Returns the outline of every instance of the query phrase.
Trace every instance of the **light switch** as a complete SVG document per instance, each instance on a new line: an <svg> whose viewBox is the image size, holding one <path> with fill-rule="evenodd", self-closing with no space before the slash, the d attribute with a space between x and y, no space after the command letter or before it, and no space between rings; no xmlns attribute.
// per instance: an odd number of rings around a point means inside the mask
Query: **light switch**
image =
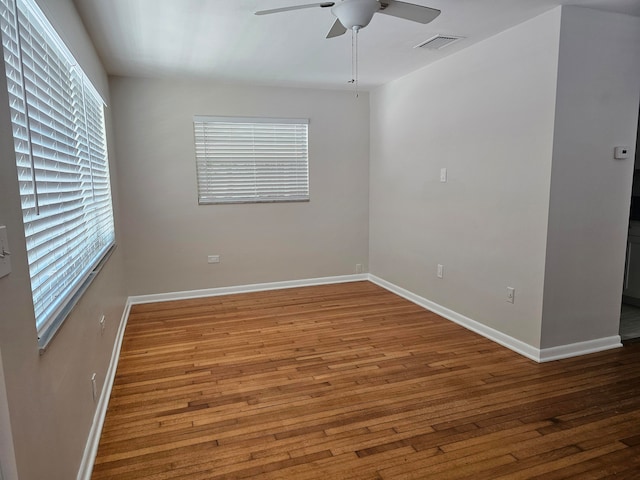
<svg viewBox="0 0 640 480"><path fill-rule="evenodd" d="M8 244L6 226L0 226L0 278L10 274L11 273L10 250Z"/></svg>

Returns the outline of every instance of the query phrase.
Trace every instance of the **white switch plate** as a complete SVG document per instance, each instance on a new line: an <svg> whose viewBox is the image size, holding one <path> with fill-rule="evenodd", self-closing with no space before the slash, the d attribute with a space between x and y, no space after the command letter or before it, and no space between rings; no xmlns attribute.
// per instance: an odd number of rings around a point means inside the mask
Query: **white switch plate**
<svg viewBox="0 0 640 480"><path fill-rule="evenodd" d="M218 255L209 255L208 258L208 262L209 264L220 263L220 256Z"/></svg>
<svg viewBox="0 0 640 480"><path fill-rule="evenodd" d="M6 253L4 254L4 258L2 258L2 252L10 252L10 249L8 243L7 233L6 226L0 226L0 278L10 274L11 272L11 266L10 255Z"/></svg>
<svg viewBox="0 0 640 480"><path fill-rule="evenodd" d="M437 267L437 277L439 278L443 278L443 266L442 264L438 264Z"/></svg>
<svg viewBox="0 0 640 480"><path fill-rule="evenodd" d="M441 168L440 171L440 182L446 182L447 180L447 169L445 168Z"/></svg>

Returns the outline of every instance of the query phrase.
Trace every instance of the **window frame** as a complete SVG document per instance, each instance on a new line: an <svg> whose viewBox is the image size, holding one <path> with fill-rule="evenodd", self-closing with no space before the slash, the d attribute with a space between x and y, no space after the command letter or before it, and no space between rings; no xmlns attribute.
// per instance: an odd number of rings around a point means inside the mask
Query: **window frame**
<svg viewBox="0 0 640 480"><path fill-rule="evenodd" d="M247 117L195 115L193 119L198 205L306 202L310 201L309 118ZM224 147L207 141L207 136L211 139L215 135L222 136L227 142ZM271 152L278 141L282 143L275 152L279 157L274 157ZM249 131L253 132L251 142L248 137ZM275 179L278 183L274 186Z"/></svg>
<svg viewBox="0 0 640 480"><path fill-rule="evenodd" d="M104 101L42 11L34 0L0 0L0 19L3 57L13 133L15 160L17 167L29 270L39 348L42 353L115 249L115 226L109 167Z"/></svg>

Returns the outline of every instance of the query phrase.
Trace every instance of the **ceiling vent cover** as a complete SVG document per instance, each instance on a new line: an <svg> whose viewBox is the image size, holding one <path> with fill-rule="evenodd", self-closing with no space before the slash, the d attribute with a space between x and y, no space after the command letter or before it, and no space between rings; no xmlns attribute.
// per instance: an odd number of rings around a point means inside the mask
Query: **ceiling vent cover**
<svg viewBox="0 0 640 480"><path fill-rule="evenodd" d="M434 50L441 49L465 37L446 35L441 35L439 34L415 46L414 48L425 48Z"/></svg>

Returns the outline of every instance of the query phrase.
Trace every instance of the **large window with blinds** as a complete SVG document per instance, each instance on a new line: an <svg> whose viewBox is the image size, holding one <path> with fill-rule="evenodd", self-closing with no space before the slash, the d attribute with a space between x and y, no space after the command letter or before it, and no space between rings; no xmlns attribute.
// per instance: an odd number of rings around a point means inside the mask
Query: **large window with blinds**
<svg viewBox="0 0 640 480"><path fill-rule="evenodd" d="M0 0L0 23L16 160L36 322L41 346L47 342L87 286L114 245L115 238L106 143L103 101L76 61L39 8L34 0Z"/></svg>
<svg viewBox="0 0 640 480"><path fill-rule="evenodd" d="M200 204L309 201L308 119L249 118L196 116L194 121L198 198Z"/></svg>

